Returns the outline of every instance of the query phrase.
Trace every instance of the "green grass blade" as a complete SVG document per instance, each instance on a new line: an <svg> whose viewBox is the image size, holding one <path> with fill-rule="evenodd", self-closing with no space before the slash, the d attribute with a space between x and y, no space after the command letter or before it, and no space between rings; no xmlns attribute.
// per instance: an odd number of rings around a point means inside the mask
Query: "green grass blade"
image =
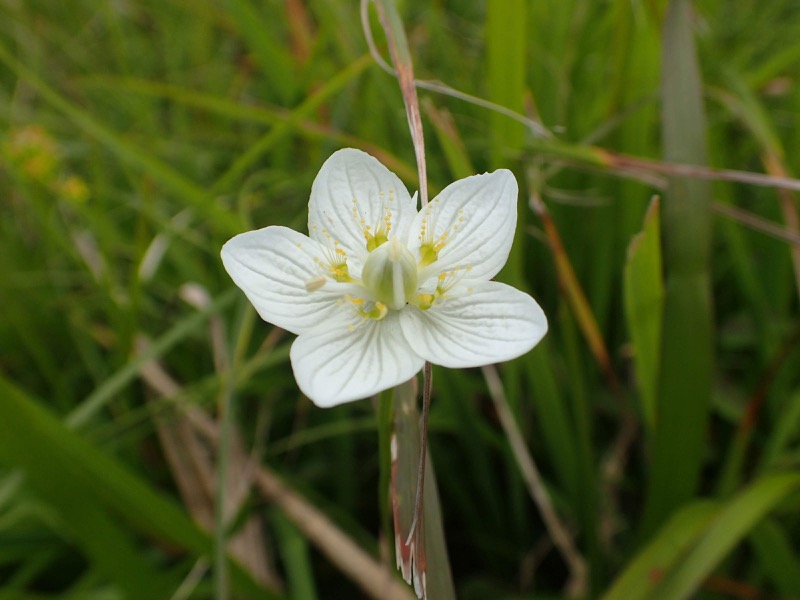
<svg viewBox="0 0 800 600"><path fill-rule="evenodd" d="M716 502L700 501L687 505L666 522L643 551L635 558L603 597L603 600L678 600L689 598L719 563L766 514L791 493L800 489L800 473L790 473L767 476L757 481L724 505ZM761 544L769 544L771 538L761 535Z"/></svg>
<svg viewBox="0 0 800 600"><path fill-rule="evenodd" d="M659 199L654 199L646 215L643 229L631 242L624 270L624 288L626 319L634 350L636 374L641 396L641 410L648 429L651 433L655 428L659 355L661 344L661 325L664 291L663 287L660 236Z"/></svg>
<svg viewBox="0 0 800 600"><path fill-rule="evenodd" d="M225 5L261 67L260 73L265 77L270 89L279 95L284 102L288 102L295 92L297 79L296 74L296 68L287 49L271 32L276 15L272 14L269 18L258 9L263 3L246 0L225 0ZM263 10L275 11L275 7Z"/></svg>
<svg viewBox="0 0 800 600"><path fill-rule="evenodd" d="M163 354L176 344L193 333L209 319L234 301L238 295L238 289L231 288L210 304L207 309L194 313L179 322L150 346L147 350L131 361L107 380L68 415L66 419L67 426L77 429L86 425L107 403L111 401L116 393L135 378L143 365Z"/></svg>
<svg viewBox="0 0 800 600"><path fill-rule="evenodd" d="M651 542L632 558L627 567L617 578L607 592L602 596L602 600L651 600L653 592L666 571L686 552L693 546L717 511L719 505L710 501L701 501L689 505L677 512L659 531Z"/></svg>
<svg viewBox="0 0 800 600"><path fill-rule="evenodd" d="M36 402L4 379L0 380L0 463L22 468L30 485L59 511L65 521L74 523L72 531L79 543L101 569L124 588L136 591L135 598L164 598L164 580L145 559L128 546L132 531L175 544L199 556L210 556L212 549L209 537L198 529L176 505L159 494L121 464L66 427ZM238 567L231 566L232 588L253 598L274 599L279 597L264 590ZM119 523L127 523L131 531L119 529Z"/></svg>
<svg viewBox="0 0 800 600"><path fill-rule="evenodd" d="M188 179L147 152L122 138L119 134L95 119L91 114L72 103L14 57L5 45L0 42L0 60L39 93L45 101L68 118L85 132L102 143L123 160L137 167L161 183L174 194L198 210L218 232L229 235L241 229L240 224L236 218L213 200L204 188Z"/></svg>
<svg viewBox="0 0 800 600"><path fill-rule="evenodd" d="M520 113L524 112L524 103L526 84L527 4L526 0L508 0L503 2L491 2L487 4L486 38L488 67L487 96L489 100ZM525 139L525 129L521 124L493 111L489 116L490 131L489 148L492 168L509 168L511 162L522 149ZM524 193L520 196L517 229L514 244L501 277L507 282L518 287L524 279L524 263L526 240L525 231L527 208ZM513 406L519 402L512 391L510 398ZM511 389L518 387L512 383Z"/></svg>
<svg viewBox="0 0 800 600"><path fill-rule="evenodd" d="M689 597L711 573L716 566L754 526L770 511L788 495L800 489L800 473L789 473L768 476L764 477L752 484L723 507L709 525L701 539L684 554L679 564L666 576L653 597L654 600L676 600Z"/></svg>
<svg viewBox="0 0 800 600"><path fill-rule="evenodd" d="M486 6L486 20L485 24L487 73L485 95L488 100L520 113L524 112L528 34L528 3L524 0L507 0L502 2L489 2ZM523 125L493 111L489 116L489 142L488 151L491 168L510 168L523 148L526 133ZM521 289L526 289L525 275L528 261L527 254L528 238L525 234L529 211L526 195L523 190L518 200L518 216L514 242L507 261L498 277L502 281ZM512 410L519 411L522 400L524 372L520 361L504 365L503 376ZM513 477L510 481L508 495L511 513L518 529L525 529L527 517L525 510L527 495L519 478ZM508 470L516 470L515 464L507 464Z"/></svg>
<svg viewBox="0 0 800 600"><path fill-rule="evenodd" d="M771 579L780 594L787 597L800 597L800 560L796 546L796 540L791 540L785 530L775 521L767 519L751 531L749 541L766 576Z"/></svg>
<svg viewBox="0 0 800 600"><path fill-rule="evenodd" d="M709 184L705 181L674 177L670 181L662 209L663 256L666 278L662 347L659 377L658 411L652 453L653 458L644 521L645 532L652 532L678 506L692 496L696 488L705 449L706 426L711 397L713 353L709 261L711 233ZM705 121L701 83L692 29L693 17L691 3L687 0L671 0L664 25L662 90L663 114L662 128L665 160L700 165L706 164Z"/></svg>
<svg viewBox="0 0 800 600"><path fill-rule="evenodd" d="M771 433L763 451L759 467L760 471L765 472L780 466L782 458L787 452L794 441L795 445L800 437L800 390L795 390L784 399L780 407L780 417Z"/></svg>
<svg viewBox="0 0 800 600"><path fill-rule="evenodd" d="M295 600L317 600L318 596L314 580L314 573L310 558L309 545L308 541L289 519L281 511L273 511L271 520L276 530L283 563L286 569L289 597Z"/></svg>
<svg viewBox="0 0 800 600"><path fill-rule="evenodd" d="M437 108L432 101L426 98L421 104L432 125L446 162L453 180L464 178L476 173L473 166L463 140L453 120L451 113L445 109Z"/></svg>
<svg viewBox="0 0 800 600"><path fill-rule="evenodd" d="M225 173L214 182L212 188L213 192L226 192L234 188L241 180L247 171L272 148L288 135L293 132L308 115L319 108L326 101L363 72L366 67L371 64L369 56L365 55L352 63L335 75L318 90L308 96L298 107L293 110L268 132L259 139L229 166Z"/></svg>
<svg viewBox="0 0 800 600"><path fill-rule="evenodd" d="M614 137L618 144L617 148L629 154L645 156L651 154L658 132L658 105L654 97L658 89L660 70L659 66L661 39L658 29L661 21L652 14L653 3L648 7L642 3L633 5L626 0L618 0L614 3L613 46L615 62L613 83L616 109L626 115ZM630 237L640 230L643 215L651 190L639 182L625 181L615 188L614 217L618 232L614 259L623 260Z"/></svg>
<svg viewBox="0 0 800 600"><path fill-rule="evenodd" d="M537 412L537 430L547 450L548 457L554 464L557 478L563 488L575 499L586 500L591 494L583 495L583 486L591 486L590 482L581 479L588 473L580 467L592 468L588 465L581 465L581 455L583 436L578 439L577 430L581 428L574 423L564 395L559 389L554 373L552 350L553 345L545 339L539 346L521 359Z"/></svg>
<svg viewBox="0 0 800 600"><path fill-rule="evenodd" d="M519 113L523 113L526 84L527 4L526 0L507 0L503 2L491 2L487 4L487 17L486 26L488 70L487 91L489 100ZM508 162L522 147L525 137L525 129L521 124L493 111L489 116L490 122L490 145L492 162L495 167L507 166Z"/></svg>

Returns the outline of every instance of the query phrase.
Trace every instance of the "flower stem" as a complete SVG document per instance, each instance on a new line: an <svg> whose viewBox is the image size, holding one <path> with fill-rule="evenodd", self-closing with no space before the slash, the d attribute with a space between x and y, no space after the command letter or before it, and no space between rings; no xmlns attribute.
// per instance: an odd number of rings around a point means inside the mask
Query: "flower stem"
<svg viewBox="0 0 800 600"><path fill-rule="evenodd" d="M411 56L401 18L393 0L374 0L380 21L386 35L390 53L403 98L416 157L419 177L420 202L423 207L428 203L428 196L425 151L423 130ZM406 543L410 543L412 538L419 539L419 532L424 528L420 526L423 511L425 470L427 447L427 432L432 383L432 364L426 361L424 369L423 402L417 487L413 520ZM366 20L366 3L362 1L362 20Z"/></svg>
<svg viewBox="0 0 800 600"><path fill-rule="evenodd" d="M418 167L420 199L422 207L428 203L428 197L425 152L423 131L411 56L401 18L393 0L374 0L377 10L379 19L386 35L390 53L403 98Z"/></svg>
<svg viewBox="0 0 800 600"><path fill-rule="evenodd" d="M405 544L410 544L411 540L418 528L422 529L421 521L423 512L424 490L426 460L427 448L427 435L432 386L432 364L426 361L423 372L424 381L423 388L423 408L421 420L421 429L420 456L417 474L417 484L414 511L414 515L407 539Z"/></svg>

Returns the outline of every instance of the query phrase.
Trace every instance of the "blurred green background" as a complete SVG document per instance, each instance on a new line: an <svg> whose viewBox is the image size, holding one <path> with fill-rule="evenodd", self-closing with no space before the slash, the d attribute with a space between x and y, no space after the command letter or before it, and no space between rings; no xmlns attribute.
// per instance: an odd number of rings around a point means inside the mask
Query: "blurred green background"
<svg viewBox="0 0 800 600"><path fill-rule="evenodd" d="M378 445L374 404L367 400L330 410L315 409L297 390L287 361L291 337L260 321L222 268L218 250L230 236L276 223L304 231L310 184L325 158L347 145L369 151L417 190L414 156L398 85L369 55L356 2L337 0L0 0L0 599L390 598L368 587L347 543L360 547L370 568L393 563L391 533L381 529ZM800 168L800 8L795 0L538 0L405 1L400 6L417 74L525 115L528 125L472 102L420 90L432 195L456 178L501 167L513 169L520 183L520 225L503 279L534 294L550 318L550 333L532 353L499 368L503 389L557 512L589 569L580 596L610 600L702 598L800 599L800 318L800 239L795 188L683 175L675 163L711 166L787 179ZM452 571L459 599L565 599L575 575L554 546L522 477L482 372L435 369L430 434ZM308 532L310 515L325 515L324 543ZM372 14L376 44L388 60L385 38ZM247 466L249 457L264 466L259 479ZM231 561L221 551L229 538Z"/></svg>

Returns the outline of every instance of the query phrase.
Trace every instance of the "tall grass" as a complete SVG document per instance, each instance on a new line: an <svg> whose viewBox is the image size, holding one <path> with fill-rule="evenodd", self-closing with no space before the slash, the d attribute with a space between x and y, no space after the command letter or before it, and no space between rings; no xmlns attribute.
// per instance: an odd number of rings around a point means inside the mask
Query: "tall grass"
<svg viewBox="0 0 800 600"><path fill-rule="evenodd" d="M417 189L415 161L398 84L369 57L356 5L332 0L65 2L4 0L0 10L0 598L408 598L410 593L393 577L392 540L383 535L378 423L370 401L322 411L300 396L288 365L289 336L260 321L222 269L218 250L231 235L275 223L303 230L311 181L328 154L343 146L362 147ZM503 279L534 294L549 316L551 332L535 351L499 368L503 392L554 507L588 566L587 599L800 597L800 349L800 257L796 193L784 188L685 176L673 164L686 163L792 178L800 167L800 15L793 0L741 0L474 2L401 2L416 75L511 109L549 130L550 135L475 103L420 89L431 196L456 178L501 167L513 169L521 185L520 225ZM468 599L566 598L571 564L553 547L480 370L436 370L429 438L457 597Z"/></svg>

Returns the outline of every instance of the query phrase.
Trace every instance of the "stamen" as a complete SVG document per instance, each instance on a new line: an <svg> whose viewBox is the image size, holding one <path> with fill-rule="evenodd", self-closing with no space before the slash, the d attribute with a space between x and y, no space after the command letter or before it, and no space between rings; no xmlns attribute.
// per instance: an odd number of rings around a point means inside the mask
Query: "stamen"
<svg viewBox="0 0 800 600"><path fill-rule="evenodd" d="M383 303L379 301L369 301L364 298L356 297L346 294L344 297L345 301L349 302L353 305L357 312L363 319L382 320L388 313L388 307Z"/></svg>
<svg viewBox="0 0 800 600"><path fill-rule="evenodd" d="M355 281L350 275L347 263L347 254L344 249L340 248L338 240L333 240L333 247L326 247L324 253L324 261L316 257L314 260L323 275L331 278L336 281L345 283Z"/></svg>
<svg viewBox="0 0 800 600"><path fill-rule="evenodd" d="M414 304L422 310L427 310L436 303L440 301L448 298L448 292L464 278L464 273L471 271L471 266L465 266L450 271L441 273L437 276L437 284L433 293L417 293Z"/></svg>
<svg viewBox="0 0 800 600"><path fill-rule="evenodd" d="M450 230L445 230L438 238L434 238L435 222L432 205L436 204L437 200L427 205L420 229L419 242L420 240L419 257L419 268L423 268L435 262L438 258L439 253L444 247L449 236ZM452 227L454 231L458 231L458 224ZM459 222L463 221L463 217L459 217Z"/></svg>
<svg viewBox="0 0 800 600"><path fill-rule="evenodd" d="M372 225L366 223L362 217L359 222L363 232L366 242L366 248L370 253L388 241L392 226L392 215L391 211L388 207L384 206L382 208L383 215L382 220ZM393 202L393 196L390 194L389 203Z"/></svg>

